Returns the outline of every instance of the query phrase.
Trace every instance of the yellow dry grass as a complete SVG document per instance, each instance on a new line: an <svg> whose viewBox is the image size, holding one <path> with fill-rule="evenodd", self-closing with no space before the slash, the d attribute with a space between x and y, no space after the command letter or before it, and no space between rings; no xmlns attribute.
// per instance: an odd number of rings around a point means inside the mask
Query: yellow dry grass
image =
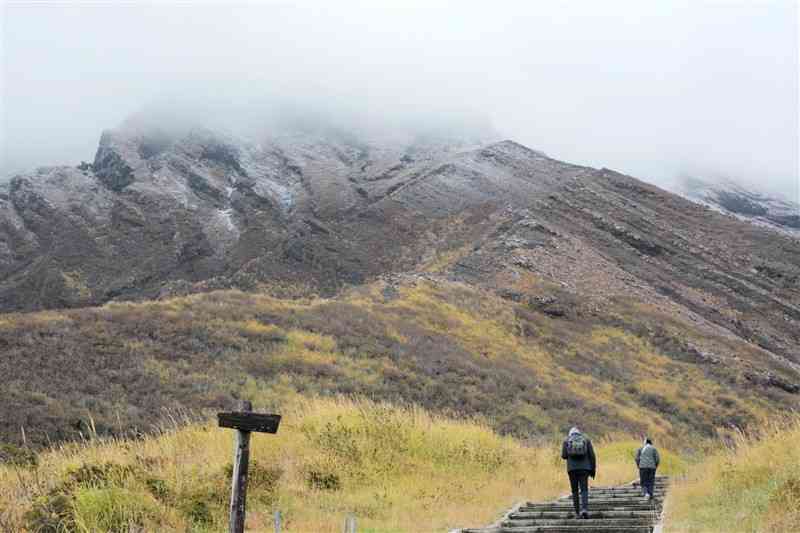
<svg viewBox="0 0 800 533"><path fill-rule="evenodd" d="M558 441L547 446L527 447L513 438L499 436L479 420L456 420L434 415L418 407L401 407L355 399L312 399L296 397L283 412L284 418L278 435L255 434L252 439L252 464L248 511L248 531L270 531L273 511L282 511L285 532L339 532L348 513L356 514L360 532L428 532L488 524L518 500L546 500L569 490ZM2 523L16 531L24 531L31 522L30 509L60 491L66 494L77 531L126 530L134 524L148 531L223 531L225 526L233 432L206 424L179 428L138 441L107 440L67 446L41 454L37 468L0 467L0 509L5 509ZM626 482L636 475L631 459L637 444L633 439L597 440L599 463L597 484L611 485ZM683 470L682 460L666 451L664 472L675 473ZM74 481L94 467L101 473L87 482Z"/></svg>
<svg viewBox="0 0 800 533"><path fill-rule="evenodd" d="M786 422L772 422L765 425L759 433L749 436L739 433L728 447L710 455L707 459L693 467L685 478L677 480L672 486L665 531L679 533L743 533L748 532L793 533L800 531L800 446L800 418L796 417Z"/></svg>

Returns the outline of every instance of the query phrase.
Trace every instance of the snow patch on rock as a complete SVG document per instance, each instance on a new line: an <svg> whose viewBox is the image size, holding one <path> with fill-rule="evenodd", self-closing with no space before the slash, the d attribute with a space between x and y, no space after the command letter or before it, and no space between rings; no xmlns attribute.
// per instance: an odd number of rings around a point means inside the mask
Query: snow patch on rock
<svg viewBox="0 0 800 533"><path fill-rule="evenodd" d="M239 231L233 219L233 210L229 208L222 210L218 210L217 213L221 220L224 226L231 232L235 232L238 238Z"/></svg>

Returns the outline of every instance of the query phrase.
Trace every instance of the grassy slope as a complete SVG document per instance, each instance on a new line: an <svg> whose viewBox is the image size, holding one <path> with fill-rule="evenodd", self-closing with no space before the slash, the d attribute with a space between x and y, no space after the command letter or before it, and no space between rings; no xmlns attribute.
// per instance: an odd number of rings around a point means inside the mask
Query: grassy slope
<svg viewBox="0 0 800 533"><path fill-rule="evenodd" d="M511 437L501 437L478 420L452 420L415 408L401 408L362 400L294 398L283 412L285 419L278 435L256 435L253 439L248 522L249 531L267 531L273 510L281 509L286 531L338 532L347 513L356 514L361 532L439 532L455 526L487 524L515 501L548 499L568 490L557 443L528 447ZM67 445L38 455L38 466L0 466L0 530L15 531L58 531L58 524L79 531L128 531L132 526L159 531L222 531L225 526L233 433L204 423L175 429L136 441L99 440ZM662 448L663 464L660 472L675 478L668 505L667 532L795 532L800 524L800 453L794 444L800 437L800 422L795 422L770 427L754 438L740 438L731 449L688 461ZM597 484L621 484L636 475L630 458L638 443L634 439L595 440L600 463Z"/></svg>
<svg viewBox="0 0 800 533"><path fill-rule="evenodd" d="M800 418L788 424L773 424L754 437L748 438L740 436L731 449L713 455L692 469L687 477L677 482L672 491L666 530L670 532L690 533L723 532L751 532L794 533L800 530L800 445Z"/></svg>
<svg viewBox="0 0 800 533"><path fill-rule="evenodd" d="M377 283L354 290L336 299L289 300L232 291L203 294L157 302L110 304L101 308L0 315L0 374L5 378L0 405L0 440L20 442L20 426L26 426L28 440L38 443L79 437L91 415L100 434L127 434L134 428L147 429L149 420L161 417L162 408L220 409L242 394L263 405L276 406L293 393L330 395L355 393L377 400L419 404L435 412L481 415L499 432L525 438L549 438L577 421L595 435L652 433L662 442L681 444L715 436L732 424L741 427L761 421L783 406L791 406L796 397L777 388L753 385L742 376L748 365L769 365L752 345L702 332L646 304L622 301L599 313L584 312L577 301L562 318L552 318L530 305L505 300L489 292L454 283L421 281L392 287ZM706 344L710 341L728 354L736 354L737 364L710 364L696 360L688 343Z"/></svg>
<svg viewBox="0 0 800 533"><path fill-rule="evenodd" d="M599 315L583 312L578 301L560 318L551 318L536 308L459 284L422 281L393 287L375 283L334 299L287 300L229 291L137 304L113 304L94 309L0 316L1 373L8 378L3 387L2 435L13 440L24 423L29 440L75 436L93 416L98 433L124 432L154 416L163 418L162 407L186 406L219 409L237 395L289 415L279 437L257 436L250 518L255 529L267 524L271 509L280 508L295 531L338 529L346 512L356 512L361 525L381 531L416 531L487 523L516 500L551 497L567 488L555 448L556 434L577 421L601 442L600 483L620 483L634 477L628 456L637 444L624 435L654 434L660 444L677 449L707 445L711 436L725 437L727 423L756 426L796 398L775 388L753 386L740 375L760 356L754 348L730 339L713 337L641 303L619 301ZM0 509L5 512L0 528L17 530L38 501L40 513L26 520L43 520L59 509L92 530L132 520L156 529L217 528L224 518L231 433L197 424L159 437L70 446L42 455L37 469L0 468ZM798 465L798 458L778 449L783 441L773 438L740 447L736 455L716 457L692 469L692 476L676 485L671 513L674 530L717 531L757 530L764 524L790 532L796 521L796 470L775 470L781 456ZM706 364L693 358L688 342L726 347L743 366ZM365 403L301 398L352 393L430 409L401 411ZM483 417L480 424L451 422L429 412ZM529 439L527 447L492 430ZM724 489L716 490L708 483L722 479ZM794 427L789 442L800 436Z"/></svg>
<svg viewBox="0 0 800 533"><path fill-rule="evenodd" d="M511 437L501 437L480 421L447 419L416 408L399 408L367 401L295 398L283 413L285 418L277 435L253 435L248 530L267 531L275 508L282 511L287 532L339 532L347 512L356 514L361 532L431 532L459 526L487 524L518 500L550 498L569 490L557 441L547 446L526 447ZM16 531L60 522L80 531L126 530L135 523L149 530L222 531L225 527L233 433L210 425L194 425L137 441L98 441L80 445L69 445L40 455L38 467L16 468L0 466L0 509L5 509L0 527ZM597 485L628 482L635 474L631 458L636 446L635 440L596 441L599 463ZM666 451L664 472L674 474L684 470L684 462Z"/></svg>

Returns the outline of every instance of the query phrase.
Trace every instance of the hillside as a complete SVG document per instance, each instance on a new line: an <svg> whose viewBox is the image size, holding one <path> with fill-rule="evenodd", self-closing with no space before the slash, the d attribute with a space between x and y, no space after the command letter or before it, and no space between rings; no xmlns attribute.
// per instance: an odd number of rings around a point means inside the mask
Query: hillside
<svg viewBox="0 0 800 533"><path fill-rule="evenodd" d="M406 409L363 401L302 401L288 405L278 435L253 435L248 496L248 531L270 530L273 510L281 510L285 531L305 533L340 532L346 516L352 513L357 517L358 530L379 533L424 533L492 522L508 504L527 498L545 498L561 494L568 486L556 442L530 448L513 439L501 437L477 421L436 417L418 408ZM143 527L147 531L222 531L226 529L232 438L232 432L205 424L171 429L160 436L134 441L96 441L81 445L72 445L40 455L36 466L12 467L0 465L0 529L15 531L62 527L80 531L127 531ZM614 442L596 441L601 464L596 482L607 484L628 482L633 475L631 456L638 442L622 438ZM686 462L664 450L664 471L673 474L685 470Z"/></svg>
<svg viewBox="0 0 800 533"><path fill-rule="evenodd" d="M85 307L112 300L149 298L225 288L287 290L289 294L318 293L329 296L346 287L367 283L390 273L431 272L521 298L532 279L560 285L583 303L600 309L616 297L637 299L698 323L698 327L748 340L787 364L800 363L800 240L723 215L619 173L567 164L510 141L480 145L449 136L369 137L321 127L286 128L250 141L200 128L168 133L134 119L103 135L94 162L78 168L55 167L17 176L0 191L0 311Z"/></svg>
<svg viewBox="0 0 800 533"><path fill-rule="evenodd" d="M382 533L800 533L800 114L796 2L571 3L303 2L11 2L3 3L0 144L0 533L274 533L335 533ZM587 512L575 509L566 468L593 448L564 442L574 428L590 438L600 461ZM634 458L651 439L664 458L654 494Z"/></svg>
<svg viewBox="0 0 800 533"><path fill-rule="evenodd" d="M376 533L448 531L456 527L485 525L495 521L502 510L519 501L545 500L569 491L557 439L534 447L496 434L478 420L452 420L415 408L406 408L360 400L311 400L295 398L286 404L279 434L253 436L247 529L269 529L274 511L280 509L284 528L288 532L339 532L347 515L355 514L359 529ZM15 464L0 464L0 528L4 531L56 531L60 530L125 531L142 527L149 531L225 531L233 435L206 422L184 426L174 418L156 435L131 441L94 439L91 433L85 443L65 445L38 455L34 461L22 455ZM799 438L797 419L761 426L748 436L738 435L727 448L715 444L694 455L675 454L659 443L662 459L660 473L673 476L664 524L667 532L729 533L743 531L795 532L800 519L800 496L796 466L800 461L797 448L784 445ZM632 459L638 440L619 436L613 439L594 439L599 465L595 487L626 483L636 476Z"/></svg>
<svg viewBox="0 0 800 533"><path fill-rule="evenodd" d="M3 346L0 372L5 377L0 428L2 439L19 444L23 425L29 441L39 443L76 438L87 431L90 416L98 433L122 435L150 429L146 421L163 417L163 408L195 411L226 407L237 395L276 407L296 393L332 395L356 393L375 399L416 403L435 411L485 416L494 429L521 437L546 438L578 421L594 434L651 433L668 442L688 444L694 439L726 434L727 428L746 426L796 404L798 373L763 350L732 335L706 330L655 305L620 298L597 310L563 289L540 282L529 287L526 298L504 298L488 291L428 275L394 278L353 289L334 299L281 299L262 294L233 291L208 293L147 303L116 303L97 308L3 315L0 319L0 340Z"/></svg>
<svg viewBox="0 0 800 533"><path fill-rule="evenodd" d="M435 411L483 415L497 431L522 437L545 437L580 418L596 434L650 432L670 440L720 435L796 404L800 391L800 240L729 217L622 174L564 163L511 141L484 143L469 135L369 135L316 124L296 124L247 139L199 127L164 129L135 116L115 130L103 133L93 164L45 168L15 177L0 192L0 365L5 380L0 407L0 439L19 444L22 426L36 444L80 437L92 416L101 435L147 431L147 421L165 409L217 409L241 395L274 403L290 393L363 394L371 398L416 403Z"/></svg>

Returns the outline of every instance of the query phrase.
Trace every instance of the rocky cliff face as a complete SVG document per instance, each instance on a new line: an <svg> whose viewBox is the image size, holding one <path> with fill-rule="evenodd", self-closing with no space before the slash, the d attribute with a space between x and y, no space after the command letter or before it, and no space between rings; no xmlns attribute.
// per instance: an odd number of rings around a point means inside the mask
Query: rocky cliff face
<svg viewBox="0 0 800 533"><path fill-rule="evenodd" d="M481 144L431 136L368 137L328 128L299 128L248 140L195 127L178 134L130 123L102 135L94 162L77 168L54 167L16 176L0 190L0 311L93 305L119 298L143 298L218 287L303 286L327 295L343 287L398 272L426 272L491 288L515 299L534 298L525 287L538 282L554 283L565 290L562 301L532 303L559 315L590 307L601 313L605 302L622 298L651 303L695 321L700 327L744 338L786 363L800 364L800 240L740 221L616 172L567 164L511 141ZM718 193L715 201L756 212L755 216L794 225L793 215L777 214L751 198L733 200Z"/></svg>
<svg viewBox="0 0 800 533"><path fill-rule="evenodd" d="M93 163L80 166L45 168L15 177L0 190L0 309L7 310L94 304L120 297L152 296L176 282L203 282L251 286L260 281L286 280L328 291L392 269L391 265L413 265L415 242L445 215L513 193L499 182L519 170L499 164L495 157L513 158L521 169L532 152L510 143L497 145L484 152L460 152L467 147L451 140L413 138L370 141L336 131L293 131L252 142L196 128L178 136L128 125L103 134ZM533 193L538 187L518 178L517 193ZM479 183L492 167L503 170L484 183Z"/></svg>

